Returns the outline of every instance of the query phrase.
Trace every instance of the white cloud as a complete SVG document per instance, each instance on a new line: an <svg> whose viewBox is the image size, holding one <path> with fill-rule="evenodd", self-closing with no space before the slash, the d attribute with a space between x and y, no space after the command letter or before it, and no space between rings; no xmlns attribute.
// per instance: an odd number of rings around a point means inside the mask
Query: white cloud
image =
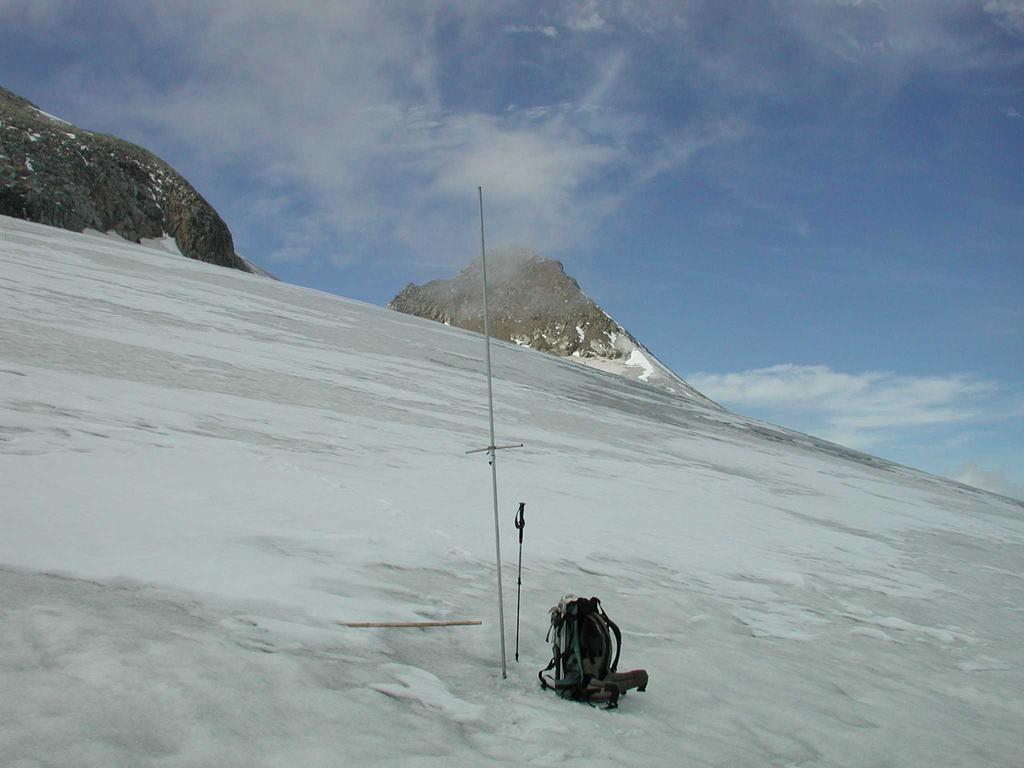
<svg viewBox="0 0 1024 768"><path fill-rule="evenodd" d="M983 7L986 13L990 14L1001 27L1014 34L1024 35L1024 0L987 0Z"/></svg>
<svg viewBox="0 0 1024 768"><path fill-rule="evenodd" d="M738 94L803 99L816 92L820 98L840 105L856 103L859 109L883 109L897 98L904 86L919 74L939 75L978 72L1011 72L1024 61L1024 50L1007 48L998 27L1015 29L1023 20L1020 0L992 0L986 9L995 24L979 25L976 20L983 15L981 0L905 0L898 2L843 0L750 4L741 12L729 12L730 4L697 1L689 4L689 28L703 32L716 22L732 28L731 32L713 36L710 44L699 35L686 38L680 50L719 92L734 96ZM781 45L788 51L785 56L778 55Z"/></svg>
<svg viewBox="0 0 1024 768"><path fill-rule="evenodd" d="M1024 500L1024 486L1010 480L1005 469L985 470L974 461L965 463L955 471L948 474L950 478L962 483L1020 500Z"/></svg>
<svg viewBox="0 0 1024 768"><path fill-rule="evenodd" d="M596 0L583 0L583 2L572 4L568 9L566 16L566 23L569 29L575 32L593 32L606 30L610 27L602 13Z"/></svg>
<svg viewBox="0 0 1024 768"><path fill-rule="evenodd" d="M111 121L136 126L135 135L189 145L201 167L241 165L255 170L261 198L286 195L297 189L308 203L303 214L323 221L314 237L306 224L278 248L273 258L295 260L329 243L329 232L376 258L394 258L397 253L455 264L471 255L476 186L483 184L494 245L519 241L549 253L584 243L625 195L654 176L687 163L696 152L736 135L699 119L671 133L655 131L646 115L616 109L616 90L624 85L625 53L582 50L596 65L564 73L558 87L571 98L514 109L502 104L479 105L462 93L462 79L485 78L507 66L490 54L493 29L552 34L546 25L510 25L500 12L478 4L345 2L285 6L269 0L228 0L210 5L196 1L170 4L124 3L124 12L141 34L140 46L176 52L168 66L181 76L156 94L153 83L126 78L97 90L94 71L73 69L66 90L81 93L81 112L94 114L101 125ZM440 48L433 29L441 12L463 23L457 48ZM591 2L569 8L578 28L603 28L601 11ZM456 54L463 52L480 58L479 70Z"/></svg>
<svg viewBox="0 0 1024 768"><path fill-rule="evenodd" d="M917 377L886 372L842 373L823 365L807 366L784 364L766 368L727 374L697 374L687 377L690 383L716 401L737 409L752 408L766 412L773 419L792 426L795 420L798 427L851 447L866 448L884 442L900 430L970 421L985 417L985 400L997 391L996 385L968 375Z"/></svg>
<svg viewBox="0 0 1024 768"><path fill-rule="evenodd" d="M548 242L559 239L557 232L560 227L569 235L577 231L577 224L570 219L571 210L587 182L622 159L617 147L590 140L560 120L546 120L539 124L511 126L492 116L471 115L449 118L428 150L409 160L419 171L429 177L431 190L453 200L482 183L490 202L502 208L501 219L516 221L515 230L540 228L542 238ZM538 222L529 226L530 218Z"/></svg>
<svg viewBox="0 0 1024 768"><path fill-rule="evenodd" d="M333 233L329 225L320 216L287 214L274 218L277 222L275 229L279 237L280 245L271 252L269 257L272 264L282 264L292 262L304 262L316 264L330 263L335 266L345 266L355 261L351 255L339 253L333 242Z"/></svg>
<svg viewBox="0 0 1024 768"><path fill-rule="evenodd" d="M864 63L882 39L888 60L965 61L963 43L927 5L853 4L839 21L819 9L828 3L784 7L760 37L768 11L702 2L673 3L590 1L556 3L540 12L526 4L463 2L384 3L361 0L283 4L269 0L178 1L120 0L120 16L127 21L133 75L98 60L69 67L62 91L78 94L81 122L120 130L155 148L173 144L203 174L244 167L264 198L291 194L324 229L317 237L297 238L311 249L328 243L332 231L354 257L360 249L382 259L401 252L455 264L470 252L475 189L481 183L492 206L494 242L524 242L551 253L586 244L607 216L657 176L684 168L701 152L758 135L746 106L750 92L793 93L820 83L834 93L837 67ZM0 0L0 15L50 5ZM795 45L797 64L771 54L779 41ZM661 106L674 100L687 105L684 116L666 117ZM285 245L277 256L299 259L305 248ZM793 73L823 72L819 82L795 81ZM528 101L516 110L504 103L501 78L509 99ZM543 40L510 39L501 32L539 35ZM708 24L721 25L726 22L708 43ZM662 91L667 81L678 85L680 93Z"/></svg>
<svg viewBox="0 0 1024 768"><path fill-rule="evenodd" d="M539 34L550 38L554 38L558 36L558 31L554 26L546 25L533 25L513 24L505 26L504 31L510 34Z"/></svg>

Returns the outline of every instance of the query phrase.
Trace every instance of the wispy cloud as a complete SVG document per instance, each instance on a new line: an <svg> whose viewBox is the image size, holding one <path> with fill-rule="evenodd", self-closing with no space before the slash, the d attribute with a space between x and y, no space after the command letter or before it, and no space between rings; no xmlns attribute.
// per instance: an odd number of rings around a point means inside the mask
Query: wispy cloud
<svg viewBox="0 0 1024 768"><path fill-rule="evenodd" d="M818 2L753 5L694 0L684 3L566 0L541 7L529 3L320 1L290 5L264 0L179 1L119 0L104 11L132 45L110 52L126 58L116 67L101 59L75 61L65 72L62 91L79 94L78 116L97 127L130 126L133 136L179 147L205 173L244 167L258 198L290 195L321 221L322 236L300 234L268 250L297 260L333 237L349 257L400 258L402 253L453 263L464 260L470 243L459 238L478 183L503 212L492 224L495 241L527 242L549 253L588 245L606 217L661 175L685 169L705 153L755 140L767 129L750 96L763 96L778 105L811 98L821 114L896 92L911 71L1007 65L1007 50L991 44L992 35L1016 24L1018 4L1007 0L934 3ZM0 19L56 25L70 4L0 0ZM766 205L765 184L748 176L746 154L735 166L718 170L717 183L748 191L749 205ZM961 20L988 20L986 29L961 32ZM246 217L252 199L242 199L234 215ZM807 232L797 214L795 231Z"/></svg>
<svg viewBox="0 0 1024 768"><path fill-rule="evenodd" d="M602 12L599 3L594 0L582 0L582 2L571 3L566 12L566 25L574 32L595 32L609 29L609 24Z"/></svg>
<svg viewBox="0 0 1024 768"><path fill-rule="evenodd" d="M318 217L358 259L360 249L378 259L431 250L439 263L459 263L472 251L471 238L459 238L479 184L501 212L491 225L494 242L527 242L550 252L585 243L627 190L659 173L686 164L696 151L732 137L701 124L670 133L658 132L644 113L623 109L617 96L628 60L622 50L587 54L596 64L537 74L552 85L535 91L563 96L559 101L535 101L520 108L492 97L481 78L508 77L506 64L489 51L496 31L536 33L541 45L558 45L555 27L520 14L428 2L406 5L355 2L284 7L277 3L227 0L221 3L129 4L124 12L145 43L175 52L167 65L182 75L168 84L126 77L97 91L89 86L98 73L79 68L68 75L67 90L81 92L81 111L137 126L137 133L187 144L207 163L255 167L262 197L281 195L298 188L312 207L304 214ZM279 258L301 259L305 242L309 258L327 238L309 236L307 224L272 252ZM585 3L569 8L575 30L604 28L598 6ZM441 47L433 30L442 22L461 31ZM559 52L554 62L588 49L584 46Z"/></svg>
<svg viewBox="0 0 1024 768"><path fill-rule="evenodd" d="M1024 486L1012 481L1004 468L989 470L984 469L975 462L971 461L965 463L952 472L948 473L949 477L965 484L1024 501Z"/></svg>
<svg viewBox="0 0 1024 768"><path fill-rule="evenodd" d="M504 27L505 32L511 34L538 34L553 38L558 36L558 31L556 27L549 25L510 24Z"/></svg>
<svg viewBox="0 0 1024 768"><path fill-rule="evenodd" d="M712 398L738 410L755 409L788 426L796 426L849 446L866 449L889 441L907 429L959 423L988 418L991 414L989 399L1000 390L997 384L964 374L944 376L908 376L887 372L843 373L824 365L808 366L785 364L761 369L725 374L697 374L686 377L692 384Z"/></svg>
<svg viewBox="0 0 1024 768"><path fill-rule="evenodd" d="M983 7L986 13L992 15L999 25L1011 33L1018 35L1024 35L1024 2L1020 0L987 0Z"/></svg>

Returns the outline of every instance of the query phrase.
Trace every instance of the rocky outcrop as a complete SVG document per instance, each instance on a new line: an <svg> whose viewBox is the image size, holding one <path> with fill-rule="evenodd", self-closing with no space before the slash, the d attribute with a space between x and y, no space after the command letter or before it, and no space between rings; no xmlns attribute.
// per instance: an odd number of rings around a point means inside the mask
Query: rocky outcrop
<svg viewBox="0 0 1024 768"><path fill-rule="evenodd" d="M566 274L562 264L525 250L510 250L487 256L489 320L491 336L618 374L708 404L715 405L664 365L582 291L575 279ZM392 309L473 331L483 333L483 312L481 262L478 258L453 279L432 281L422 285L409 284L387 305Z"/></svg>
<svg viewBox="0 0 1024 768"><path fill-rule="evenodd" d="M0 214L76 231L87 229L116 233L126 239L137 242L144 238L174 237L180 252L189 258L251 272L258 271L235 252L231 233L222 219L203 197L169 165L147 150L117 138L84 130L47 114L28 101L0 87Z"/></svg>

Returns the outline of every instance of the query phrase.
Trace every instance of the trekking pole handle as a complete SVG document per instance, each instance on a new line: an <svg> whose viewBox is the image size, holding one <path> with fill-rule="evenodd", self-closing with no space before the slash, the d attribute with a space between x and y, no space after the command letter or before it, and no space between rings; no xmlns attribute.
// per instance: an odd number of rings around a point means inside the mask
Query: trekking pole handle
<svg viewBox="0 0 1024 768"><path fill-rule="evenodd" d="M525 526L525 502L520 502L516 515L514 524L519 533L519 543L521 544L523 540L523 533Z"/></svg>

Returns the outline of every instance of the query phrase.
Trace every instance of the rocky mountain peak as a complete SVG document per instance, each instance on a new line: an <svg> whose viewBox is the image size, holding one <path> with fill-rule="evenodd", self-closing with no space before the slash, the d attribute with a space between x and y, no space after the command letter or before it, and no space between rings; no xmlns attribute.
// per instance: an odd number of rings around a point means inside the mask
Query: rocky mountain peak
<svg viewBox="0 0 1024 768"><path fill-rule="evenodd" d="M488 294L490 331L493 337L614 373L709 404L710 400L695 390L664 365L582 291L576 280L566 273L562 264L527 249L507 249L488 254ZM423 285L408 284L389 304L389 308L480 333L483 329L483 313L481 261L476 259L454 278L433 280Z"/></svg>
<svg viewBox="0 0 1024 768"><path fill-rule="evenodd" d="M173 237L181 253L190 258L251 272L260 272L234 251L233 238L226 224L208 202L173 168L149 151L116 137L89 131L48 114L20 96L0 87L0 214L80 232L85 229L112 232L137 243L144 238Z"/></svg>

